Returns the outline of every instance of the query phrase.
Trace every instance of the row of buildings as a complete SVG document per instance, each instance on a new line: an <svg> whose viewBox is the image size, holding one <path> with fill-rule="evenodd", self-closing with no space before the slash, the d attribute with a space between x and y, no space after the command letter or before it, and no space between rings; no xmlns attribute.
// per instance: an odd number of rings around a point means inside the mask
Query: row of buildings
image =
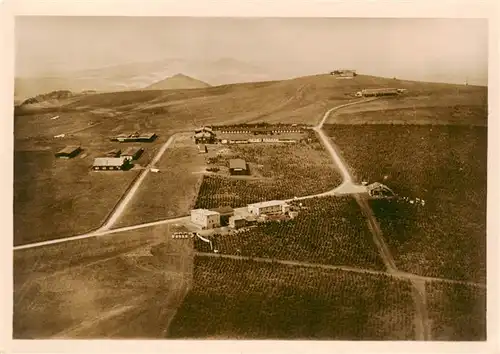
<svg viewBox="0 0 500 354"><path fill-rule="evenodd" d="M407 91L406 89L388 88L378 88L374 89L364 89L355 93L356 97L370 97L389 96L395 96L403 93Z"/></svg>
<svg viewBox="0 0 500 354"><path fill-rule="evenodd" d="M278 215L285 215L291 212L291 206L284 201L278 200L273 200L259 203L255 203L247 205L247 211L248 215L235 215L233 207L225 207L213 209L195 209L191 211L191 222L203 229L212 229L227 225L231 228L237 229L256 222L258 217Z"/></svg>
<svg viewBox="0 0 500 354"><path fill-rule="evenodd" d="M114 149L106 153L105 156L95 158L92 167L93 170L125 170L132 166L132 160L137 160L143 154L144 150L142 147L128 147L123 153L121 149ZM54 154L58 158L65 159L74 158L84 150L79 146L67 146Z"/></svg>

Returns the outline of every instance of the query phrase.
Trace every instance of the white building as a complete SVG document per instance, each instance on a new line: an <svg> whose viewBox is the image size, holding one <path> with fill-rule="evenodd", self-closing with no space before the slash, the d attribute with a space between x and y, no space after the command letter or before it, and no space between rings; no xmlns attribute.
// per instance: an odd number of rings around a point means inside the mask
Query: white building
<svg viewBox="0 0 500 354"><path fill-rule="evenodd" d="M274 214L285 213L289 211L290 207L285 201L277 200L269 201L258 203L250 204L247 206L248 212L254 215L259 216L265 214Z"/></svg>
<svg viewBox="0 0 500 354"><path fill-rule="evenodd" d="M210 229L220 227L220 214L217 212L205 209L196 209L191 211L191 222L205 229Z"/></svg>

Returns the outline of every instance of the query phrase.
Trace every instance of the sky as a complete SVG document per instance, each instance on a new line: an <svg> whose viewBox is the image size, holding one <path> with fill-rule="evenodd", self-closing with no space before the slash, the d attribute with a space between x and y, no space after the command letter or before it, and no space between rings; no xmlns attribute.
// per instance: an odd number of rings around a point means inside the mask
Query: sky
<svg viewBox="0 0 500 354"><path fill-rule="evenodd" d="M217 18L139 17L18 17L15 24L16 48L16 76L35 76L131 63L146 62L174 58L190 61L209 61L227 58L247 64L256 64L272 74L297 76L317 73L338 68L351 68L365 74L428 81L487 84L488 54L488 20L472 19L420 19L330 18Z"/></svg>

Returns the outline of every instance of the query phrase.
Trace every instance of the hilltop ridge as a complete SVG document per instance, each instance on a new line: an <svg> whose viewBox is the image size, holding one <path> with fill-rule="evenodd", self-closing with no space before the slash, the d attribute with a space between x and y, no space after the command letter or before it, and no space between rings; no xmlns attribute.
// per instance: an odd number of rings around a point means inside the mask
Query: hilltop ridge
<svg viewBox="0 0 500 354"><path fill-rule="evenodd" d="M144 89L151 90L162 90L183 89L204 88L212 86L207 83L202 81L180 73L175 75L159 81L148 86Z"/></svg>

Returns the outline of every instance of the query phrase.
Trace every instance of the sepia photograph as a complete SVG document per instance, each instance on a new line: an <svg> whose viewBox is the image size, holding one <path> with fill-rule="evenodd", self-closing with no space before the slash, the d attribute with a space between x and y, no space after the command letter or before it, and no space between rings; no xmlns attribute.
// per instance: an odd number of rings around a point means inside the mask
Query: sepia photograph
<svg viewBox="0 0 500 354"><path fill-rule="evenodd" d="M25 340L56 339L376 341L486 342L487 338L487 258L488 76L488 19L465 18L424 18L93 16L15 16L15 67L13 131L13 273L12 338Z"/></svg>

